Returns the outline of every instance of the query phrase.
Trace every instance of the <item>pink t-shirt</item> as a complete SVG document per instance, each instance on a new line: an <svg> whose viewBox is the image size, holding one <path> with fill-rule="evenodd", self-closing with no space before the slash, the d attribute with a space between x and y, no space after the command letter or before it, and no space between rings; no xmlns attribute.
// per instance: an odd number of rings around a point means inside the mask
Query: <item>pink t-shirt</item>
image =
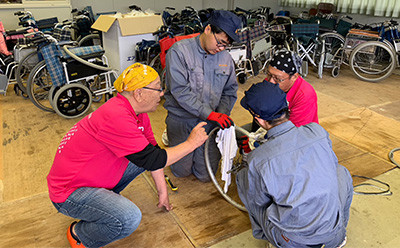
<svg viewBox="0 0 400 248"><path fill-rule="evenodd" d="M141 151L150 143L156 145L157 144L152 131L149 118L146 113L136 115L128 100L119 93L117 96L109 100L94 112L90 114L80 121L73 127L69 131L63 138L57 150L55 158L51 169L47 177L50 199L57 203L64 202L72 192L81 187L93 187L110 189L114 188L121 178L129 162L124 156Z"/></svg>
<svg viewBox="0 0 400 248"><path fill-rule="evenodd" d="M290 116L290 120L297 127L308 124L312 122L319 123L318 116L317 95L313 87L309 83L299 76L292 87L287 93L286 99L289 103Z"/></svg>

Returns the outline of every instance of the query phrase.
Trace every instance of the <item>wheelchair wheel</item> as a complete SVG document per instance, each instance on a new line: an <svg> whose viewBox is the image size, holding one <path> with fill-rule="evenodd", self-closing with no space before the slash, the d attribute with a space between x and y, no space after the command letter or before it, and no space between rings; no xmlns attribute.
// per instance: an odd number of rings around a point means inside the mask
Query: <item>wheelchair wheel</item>
<svg viewBox="0 0 400 248"><path fill-rule="evenodd" d="M242 157L239 151L234 159L233 164L231 171L231 183L226 194L223 189L224 187L224 181L221 180L221 166L218 166L217 172L214 175L213 169L210 162L209 156L209 152L210 137L214 137L219 128L217 127L211 131L209 135L209 139L205 143L205 159L207 170L212 181L215 186L220 194L231 204L243 211L247 211L245 207L240 200L237 192L235 176L238 171L242 161ZM248 135L248 132L242 128L235 126L235 130L238 135Z"/></svg>
<svg viewBox="0 0 400 248"><path fill-rule="evenodd" d="M384 43L377 41L369 41L359 45L351 52L349 62L351 68L354 73L361 79L365 81L372 82L378 82L390 76L395 68L396 62L395 54L391 48Z"/></svg>
<svg viewBox="0 0 400 248"><path fill-rule="evenodd" d="M77 83L72 83L63 86L58 90L56 92L54 96L53 103L54 108L57 114L63 117L68 119L75 118L79 117L85 114L90 108L92 101L92 95L89 89L85 86L81 84Z"/></svg>
<svg viewBox="0 0 400 248"><path fill-rule="evenodd" d="M98 92L102 90L103 90L106 84L105 85L105 80L104 76L97 76L92 80L86 81L85 84L90 90L92 94L92 101L98 103L96 102L100 102L103 98L103 94L101 93Z"/></svg>
<svg viewBox="0 0 400 248"><path fill-rule="evenodd" d="M306 77L308 74L308 62L307 60L303 60L302 63L301 68L299 69L301 69L300 73L302 77Z"/></svg>
<svg viewBox="0 0 400 248"><path fill-rule="evenodd" d="M238 81L240 84L244 84L246 82L247 78L246 74L243 72L238 75L237 76Z"/></svg>
<svg viewBox="0 0 400 248"><path fill-rule="evenodd" d="M166 68L164 68L159 76L160 76L161 86L163 89L166 89Z"/></svg>
<svg viewBox="0 0 400 248"><path fill-rule="evenodd" d="M105 93L105 102L106 102L112 98L113 96L114 98L114 94L112 93Z"/></svg>
<svg viewBox="0 0 400 248"><path fill-rule="evenodd" d="M60 90L60 86L58 86L52 85L49 91L48 99L50 104L54 110L53 101L56 91L58 91L59 88Z"/></svg>
<svg viewBox="0 0 400 248"><path fill-rule="evenodd" d="M325 33L320 36L320 40L325 40L325 55L323 59L324 63L324 65L323 63L324 68L333 68L337 59L342 57L342 53L345 40L345 39L342 35L335 33L328 32L330 33Z"/></svg>
<svg viewBox="0 0 400 248"><path fill-rule="evenodd" d="M332 77L336 78L339 74L339 68L340 67L336 66L332 69L332 73L331 71L332 75Z"/></svg>
<svg viewBox="0 0 400 248"><path fill-rule="evenodd" d="M19 87L23 92L25 94L27 94L27 83L29 76L29 74L38 63L39 62L38 53L37 51L33 51L25 56L18 64L16 71L16 77L17 83Z"/></svg>
<svg viewBox="0 0 400 248"><path fill-rule="evenodd" d="M31 101L36 106L40 109L50 112L55 112L48 100L49 91L52 86L52 81L49 73L46 66L45 61L41 61L34 67L29 75L27 86L27 92Z"/></svg>
<svg viewBox="0 0 400 248"><path fill-rule="evenodd" d="M157 55L153 58L149 64L149 66L150 66L158 72L160 77L161 77L161 74L163 70L161 63L160 56L160 54Z"/></svg>

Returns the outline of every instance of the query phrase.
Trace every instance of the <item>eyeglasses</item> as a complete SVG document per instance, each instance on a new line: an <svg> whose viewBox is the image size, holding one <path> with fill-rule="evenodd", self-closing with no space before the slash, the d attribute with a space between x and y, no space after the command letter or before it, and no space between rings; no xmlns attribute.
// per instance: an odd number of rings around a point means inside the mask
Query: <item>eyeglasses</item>
<svg viewBox="0 0 400 248"><path fill-rule="evenodd" d="M290 78L290 76L285 79L282 79L278 78L274 75L273 75L268 71L266 72L267 78L271 79L272 78L275 82L280 83L284 81L285 81Z"/></svg>
<svg viewBox="0 0 400 248"><path fill-rule="evenodd" d="M147 87L142 87L142 88L155 91L162 92L164 91L164 87L163 89L162 87L158 89Z"/></svg>
<svg viewBox="0 0 400 248"><path fill-rule="evenodd" d="M216 36L214 32L213 33L214 37L217 43L217 47L222 48L232 47L231 46L231 44L224 44L219 41Z"/></svg>

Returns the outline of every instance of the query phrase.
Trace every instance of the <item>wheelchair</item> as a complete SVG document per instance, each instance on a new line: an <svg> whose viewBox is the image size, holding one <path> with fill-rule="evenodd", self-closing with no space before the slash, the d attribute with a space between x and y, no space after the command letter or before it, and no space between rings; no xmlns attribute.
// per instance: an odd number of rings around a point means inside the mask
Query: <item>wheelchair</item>
<svg viewBox="0 0 400 248"><path fill-rule="evenodd" d="M6 95L7 90L9 85L14 84L14 90L16 94L24 96L25 91L17 84L17 68L23 57L27 53L31 52L30 46L24 45L20 45L17 40L35 30L29 27L16 30L5 30L1 21L0 22L0 69L1 79L0 90L0 94Z"/></svg>
<svg viewBox="0 0 400 248"><path fill-rule="evenodd" d="M85 114L90 108L93 101L97 102L101 100L103 95L106 94L106 100L111 96L115 90L112 83L117 77L116 72L107 66L107 59L104 55L104 51L101 46L73 47L65 44L61 49L57 42L48 37L43 37L42 42L47 44L41 46L41 53L44 59L35 66L30 73L27 84L27 92L34 105L45 111L54 112L65 118L76 118Z"/></svg>
<svg viewBox="0 0 400 248"><path fill-rule="evenodd" d="M308 62L310 62L313 66L318 68L318 77L322 79L323 65L324 57L325 53L323 50L316 54L317 47L321 45L318 38L319 34L319 23L299 23L291 25L291 33L293 40L293 50L300 56L303 61L300 74L305 78L308 74Z"/></svg>
<svg viewBox="0 0 400 248"><path fill-rule="evenodd" d="M232 58L234 62L235 66L236 76L238 80L239 83L244 84L249 76L254 76L254 73L253 66L250 59L247 58L247 46L243 44L242 45L238 45L225 49L228 51Z"/></svg>

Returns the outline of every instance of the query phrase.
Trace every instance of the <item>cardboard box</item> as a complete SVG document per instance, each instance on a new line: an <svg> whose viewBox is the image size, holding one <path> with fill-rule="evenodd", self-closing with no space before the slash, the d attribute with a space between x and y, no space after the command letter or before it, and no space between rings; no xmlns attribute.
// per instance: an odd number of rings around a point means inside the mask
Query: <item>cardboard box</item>
<svg viewBox="0 0 400 248"><path fill-rule="evenodd" d="M136 62L135 53L135 49L136 43L140 42L143 40L153 40L156 38L151 34L156 31L163 23L160 15L133 17L126 17L118 18L108 15L101 15L92 26L93 29L102 31L103 42L103 46L105 50L105 54L108 59L109 65L120 73L128 66Z"/></svg>

